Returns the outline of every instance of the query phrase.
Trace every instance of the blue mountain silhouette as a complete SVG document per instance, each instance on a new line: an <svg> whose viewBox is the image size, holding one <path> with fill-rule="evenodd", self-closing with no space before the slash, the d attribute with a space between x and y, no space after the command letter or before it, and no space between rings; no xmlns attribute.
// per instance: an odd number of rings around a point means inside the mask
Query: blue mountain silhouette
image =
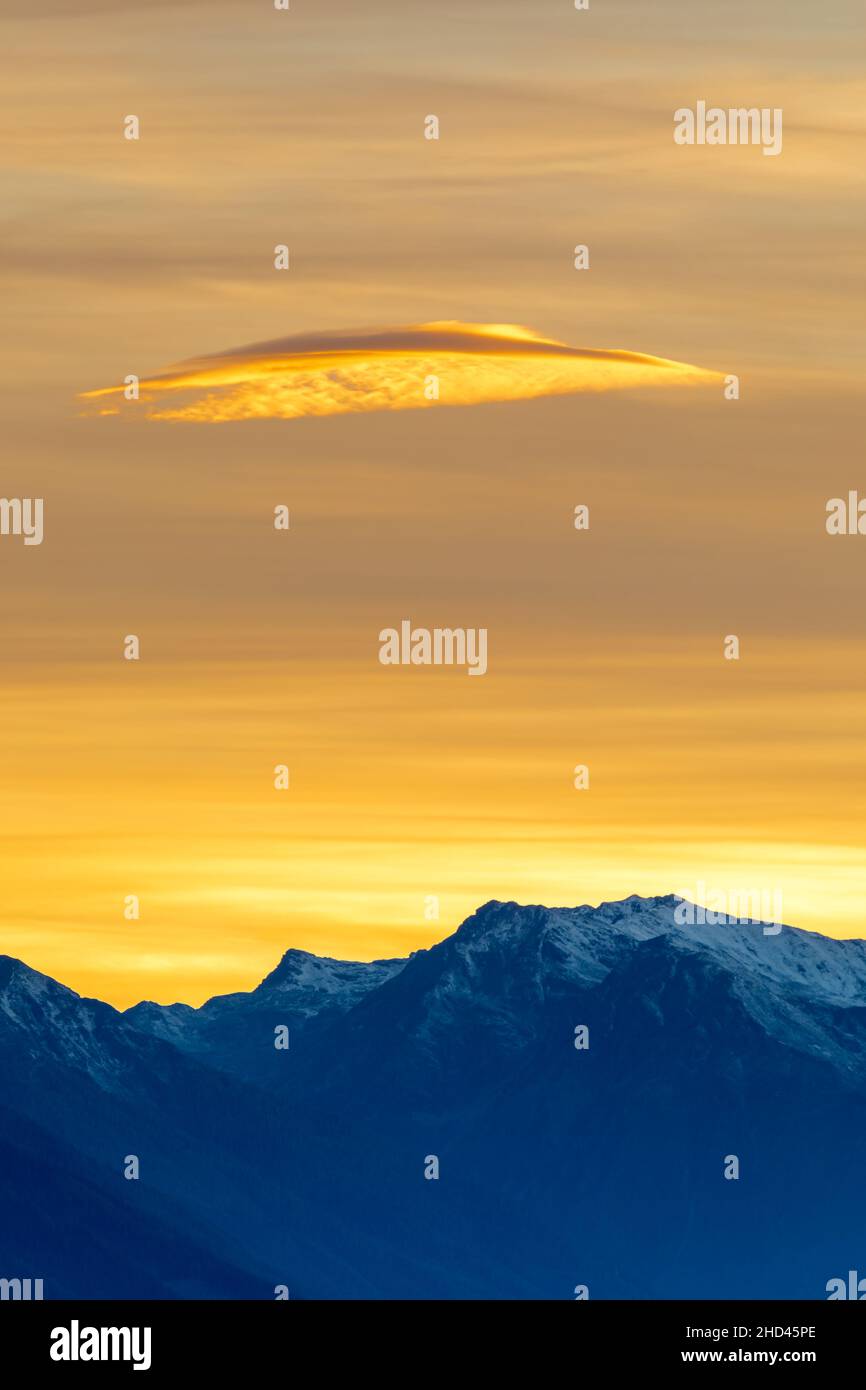
<svg viewBox="0 0 866 1390"><path fill-rule="evenodd" d="M0 1277L43 1277L46 1297L271 1297L284 1284L293 1298L571 1298L580 1284L595 1298L823 1298L828 1279L866 1265L866 942L837 940L787 927L768 935L759 924L678 925L676 897L636 898L572 910L489 902L440 944L402 960L342 963L291 949L256 990L214 998L199 1009L142 1003L123 1013L72 991L8 957L0 957L0 1199ZM139 1157L140 1179L123 1178L125 1159ZM739 1159L739 1179L724 1178L729 1155ZM589 1048L575 1048L575 1028L588 1028ZM289 1029L289 1049L273 1046L280 1025ZM425 1179L431 1155L438 1159L439 1179Z"/></svg>

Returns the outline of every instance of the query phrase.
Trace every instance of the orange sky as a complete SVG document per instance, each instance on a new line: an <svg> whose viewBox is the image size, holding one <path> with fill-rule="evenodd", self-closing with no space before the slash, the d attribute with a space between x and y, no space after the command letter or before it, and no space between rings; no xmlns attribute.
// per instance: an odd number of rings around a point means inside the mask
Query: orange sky
<svg viewBox="0 0 866 1390"><path fill-rule="evenodd" d="M14 1L0 106L7 227L3 270L4 495L45 498L44 544L2 536L4 921L0 949L111 1002L189 1000L255 984L289 946L358 958L402 953L440 938L488 897L566 904L706 886L781 890L786 921L842 935L864 935L863 538L826 535L825 501L865 484L862 468L864 86L859 6L836 5L832 43L820 8L804 3L732 4L683 17L681 4L596 3L584 14L560 4L348 5L153 4L123 13L96 0L32 7ZM615 391L541 395L526 353L504 381L487 358L438 358L464 405L325 415L235 400L221 423L91 414L83 393L216 355L246 343L449 322L525 326L559 344L662 358L741 378L741 400L725 401L717 377L665 391L619 379ZM489 673L478 681L457 670L382 668L377 633L402 621L489 629ZM697 100L784 108L784 153L674 146L672 112ZM416 386L431 359L403 352L397 382ZM125 634L141 636L141 662L122 660ZM141 141L121 138L126 113L141 115ZM291 245L291 270L273 270L273 246ZM590 245L591 269L573 270L574 244ZM727 633L741 636L740 662L722 659ZM273 766L291 766L290 790L273 790ZM575 764L591 766L590 791L573 789ZM423 140L427 113L440 115L441 140ZM126 895L141 897L140 921L123 920ZM273 530L275 505L290 507L290 531ZM578 503L591 507L588 532L571 524ZM312 400L323 384L303 358Z"/></svg>

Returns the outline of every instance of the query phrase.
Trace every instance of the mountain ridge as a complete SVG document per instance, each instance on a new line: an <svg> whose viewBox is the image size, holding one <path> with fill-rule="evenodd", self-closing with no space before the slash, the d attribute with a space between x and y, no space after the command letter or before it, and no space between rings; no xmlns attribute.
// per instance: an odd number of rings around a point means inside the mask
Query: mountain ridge
<svg viewBox="0 0 866 1390"><path fill-rule="evenodd" d="M347 963L290 948L253 990L214 997L198 1008L142 1001L126 1010L84 997L12 957L0 957L0 1064L3 1074L0 1198L11 1218L0 1253L46 1280L46 1296L270 1297L279 1283L301 1298L569 1298L576 1283L588 1283L593 1297L822 1297L827 1279L862 1264L866 1235L866 943L773 926L678 922L679 897L631 897L593 907L555 908L489 900L440 943L397 960ZM724 1181L726 1155L742 1161L741 1181ZM123 1180L129 1154L141 1159L140 1181ZM439 1181L424 1181L431 1154L439 1165Z"/></svg>
<svg viewBox="0 0 866 1390"><path fill-rule="evenodd" d="M285 982L293 966L297 972L309 964L333 970L335 976L368 973L371 980L378 974L383 978L389 978L418 956L426 955L451 941L465 940L476 934L479 925L486 930L498 927L497 918L504 912L517 913L529 919L595 918L607 925L623 925L630 915L621 910L628 907L632 916L648 908L675 908L684 902L697 911L696 905L674 894L644 896L633 894L622 899L606 900L597 905L557 906L518 903L514 900L490 899L483 903L450 933L428 948L419 948L402 957L377 958L370 961L356 961L349 958L324 956L295 947L286 948L275 967L250 989L211 996L200 1005L190 1005L179 1000L165 1005L146 998L122 1009L91 996L82 995L67 985L19 958L0 953L0 998L10 977L10 967L18 966L31 975L46 980L82 1000L103 1005L121 1015L128 1015L139 1009L182 1010L198 1013L224 1001L249 998ZM833 948L857 948L866 987L866 937L837 938L818 931L782 924L779 932L773 923L774 937L793 933L800 939L828 943ZM678 930L694 941L708 943L705 927L679 926ZM735 924L708 924L711 930L722 931ZM763 929L764 922L743 921L739 924Z"/></svg>

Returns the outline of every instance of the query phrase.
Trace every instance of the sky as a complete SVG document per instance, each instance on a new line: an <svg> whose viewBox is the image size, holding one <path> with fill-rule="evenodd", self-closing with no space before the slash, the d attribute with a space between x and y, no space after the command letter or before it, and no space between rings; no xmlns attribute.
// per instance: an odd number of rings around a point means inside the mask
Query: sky
<svg viewBox="0 0 866 1390"><path fill-rule="evenodd" d="M242 2L7 1L1 103L4 496L44 498L44 543L1 536L3 951L110 1003L189 1001L255 985L290 946L355 960L400 955L440 940L488 898L573 906L643 893L762 890L781 894L785 921L838 936L865 935L864 537L826 534L826 501L866 487L863 463L864 28L860 4L733 0L724 6L596 0L582 13L561 0L368 3ZM379 633L407 619L416 625L488 629L488 672L379 664ZM783 150L675 145L674 111L698 102L783 110ZM129 373L142 381L138 402L117 393ZM126 635L140 637L140 661L123 659ZM123 138L128 114L140 117L140 140ZM589 269L574 269L574 246L589 247ZM289 507L289 530L274 529L274 507ZM589 530L574 529L575 506L589 507ZM740 637L740 660L724 659L729 634ZM290 767L289 789L274 788L276 765ZM590 768L589 789L574 788L575 766ZM439 400L422 395L430 374L440 378Z"/></svg>

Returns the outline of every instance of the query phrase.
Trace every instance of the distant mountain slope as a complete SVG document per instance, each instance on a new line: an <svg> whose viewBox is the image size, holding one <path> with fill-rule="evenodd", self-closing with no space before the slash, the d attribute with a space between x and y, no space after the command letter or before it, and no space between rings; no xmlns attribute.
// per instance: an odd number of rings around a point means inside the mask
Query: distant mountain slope
<svg viewBox="0 0 866 1390"><path fill-rule="evenodd" d="M0 1143L0 1185L8 1202L32 1211L35 1184L65 1217L53 1249L50 1222L19 1222L4 1257L34 1276L87 1295L109 1286L111 1261L119 1262L125 1296L159 1286L170 1296L273 1296L274 1283L286 1283L295 1297L571 1297L575 1283L588 1283L592 1297L823 1297L828 1278L866 1264L866 942L835 940L789 928L766 935L758 925L679 926L675 898L632 899L593 908L553 909L489 902L444 941L403 961L336 962L291 950L256 990L213 999L199 1009L141 1004L123 1014L64 988L9 958L0 958L0 1061L10 1142ZM78 1203L92 1211L92 1248L70 1259ZM131 1151L141 1156L140 1182L123 1180L120 1161ZM126 1258L111 1235L127 1224L136 1249ZM274 1027L289 1026L290 1049L274 1049ZM739 1180L723 1178L728 1155L740 1160ZM54 1179L44 1178L45 1148L55 1151ZM149 1242L133 1235L140 1219L152 1220ZM423 1177L430 1155L439 1158L439 1179ZM579 1025L589 1028L589 1049L574 1047Z"/></svg>
<svg viewBox="0 0 866 1390"><path fill-rule="evenodd" d="M127 1010L124 1017L130 1024L220 1068L258 1083L268 1083L281 1061L273 1056L274 1028L282 1024L290 1029L290 1047L294 1036L351 1010L362 998L404 968L405 960L394 960L359 963L322 958L294 949L287 951L276 968L251 992L213 997L197 1010L181 1003L163 1007L146 1001Z"/></svg>

